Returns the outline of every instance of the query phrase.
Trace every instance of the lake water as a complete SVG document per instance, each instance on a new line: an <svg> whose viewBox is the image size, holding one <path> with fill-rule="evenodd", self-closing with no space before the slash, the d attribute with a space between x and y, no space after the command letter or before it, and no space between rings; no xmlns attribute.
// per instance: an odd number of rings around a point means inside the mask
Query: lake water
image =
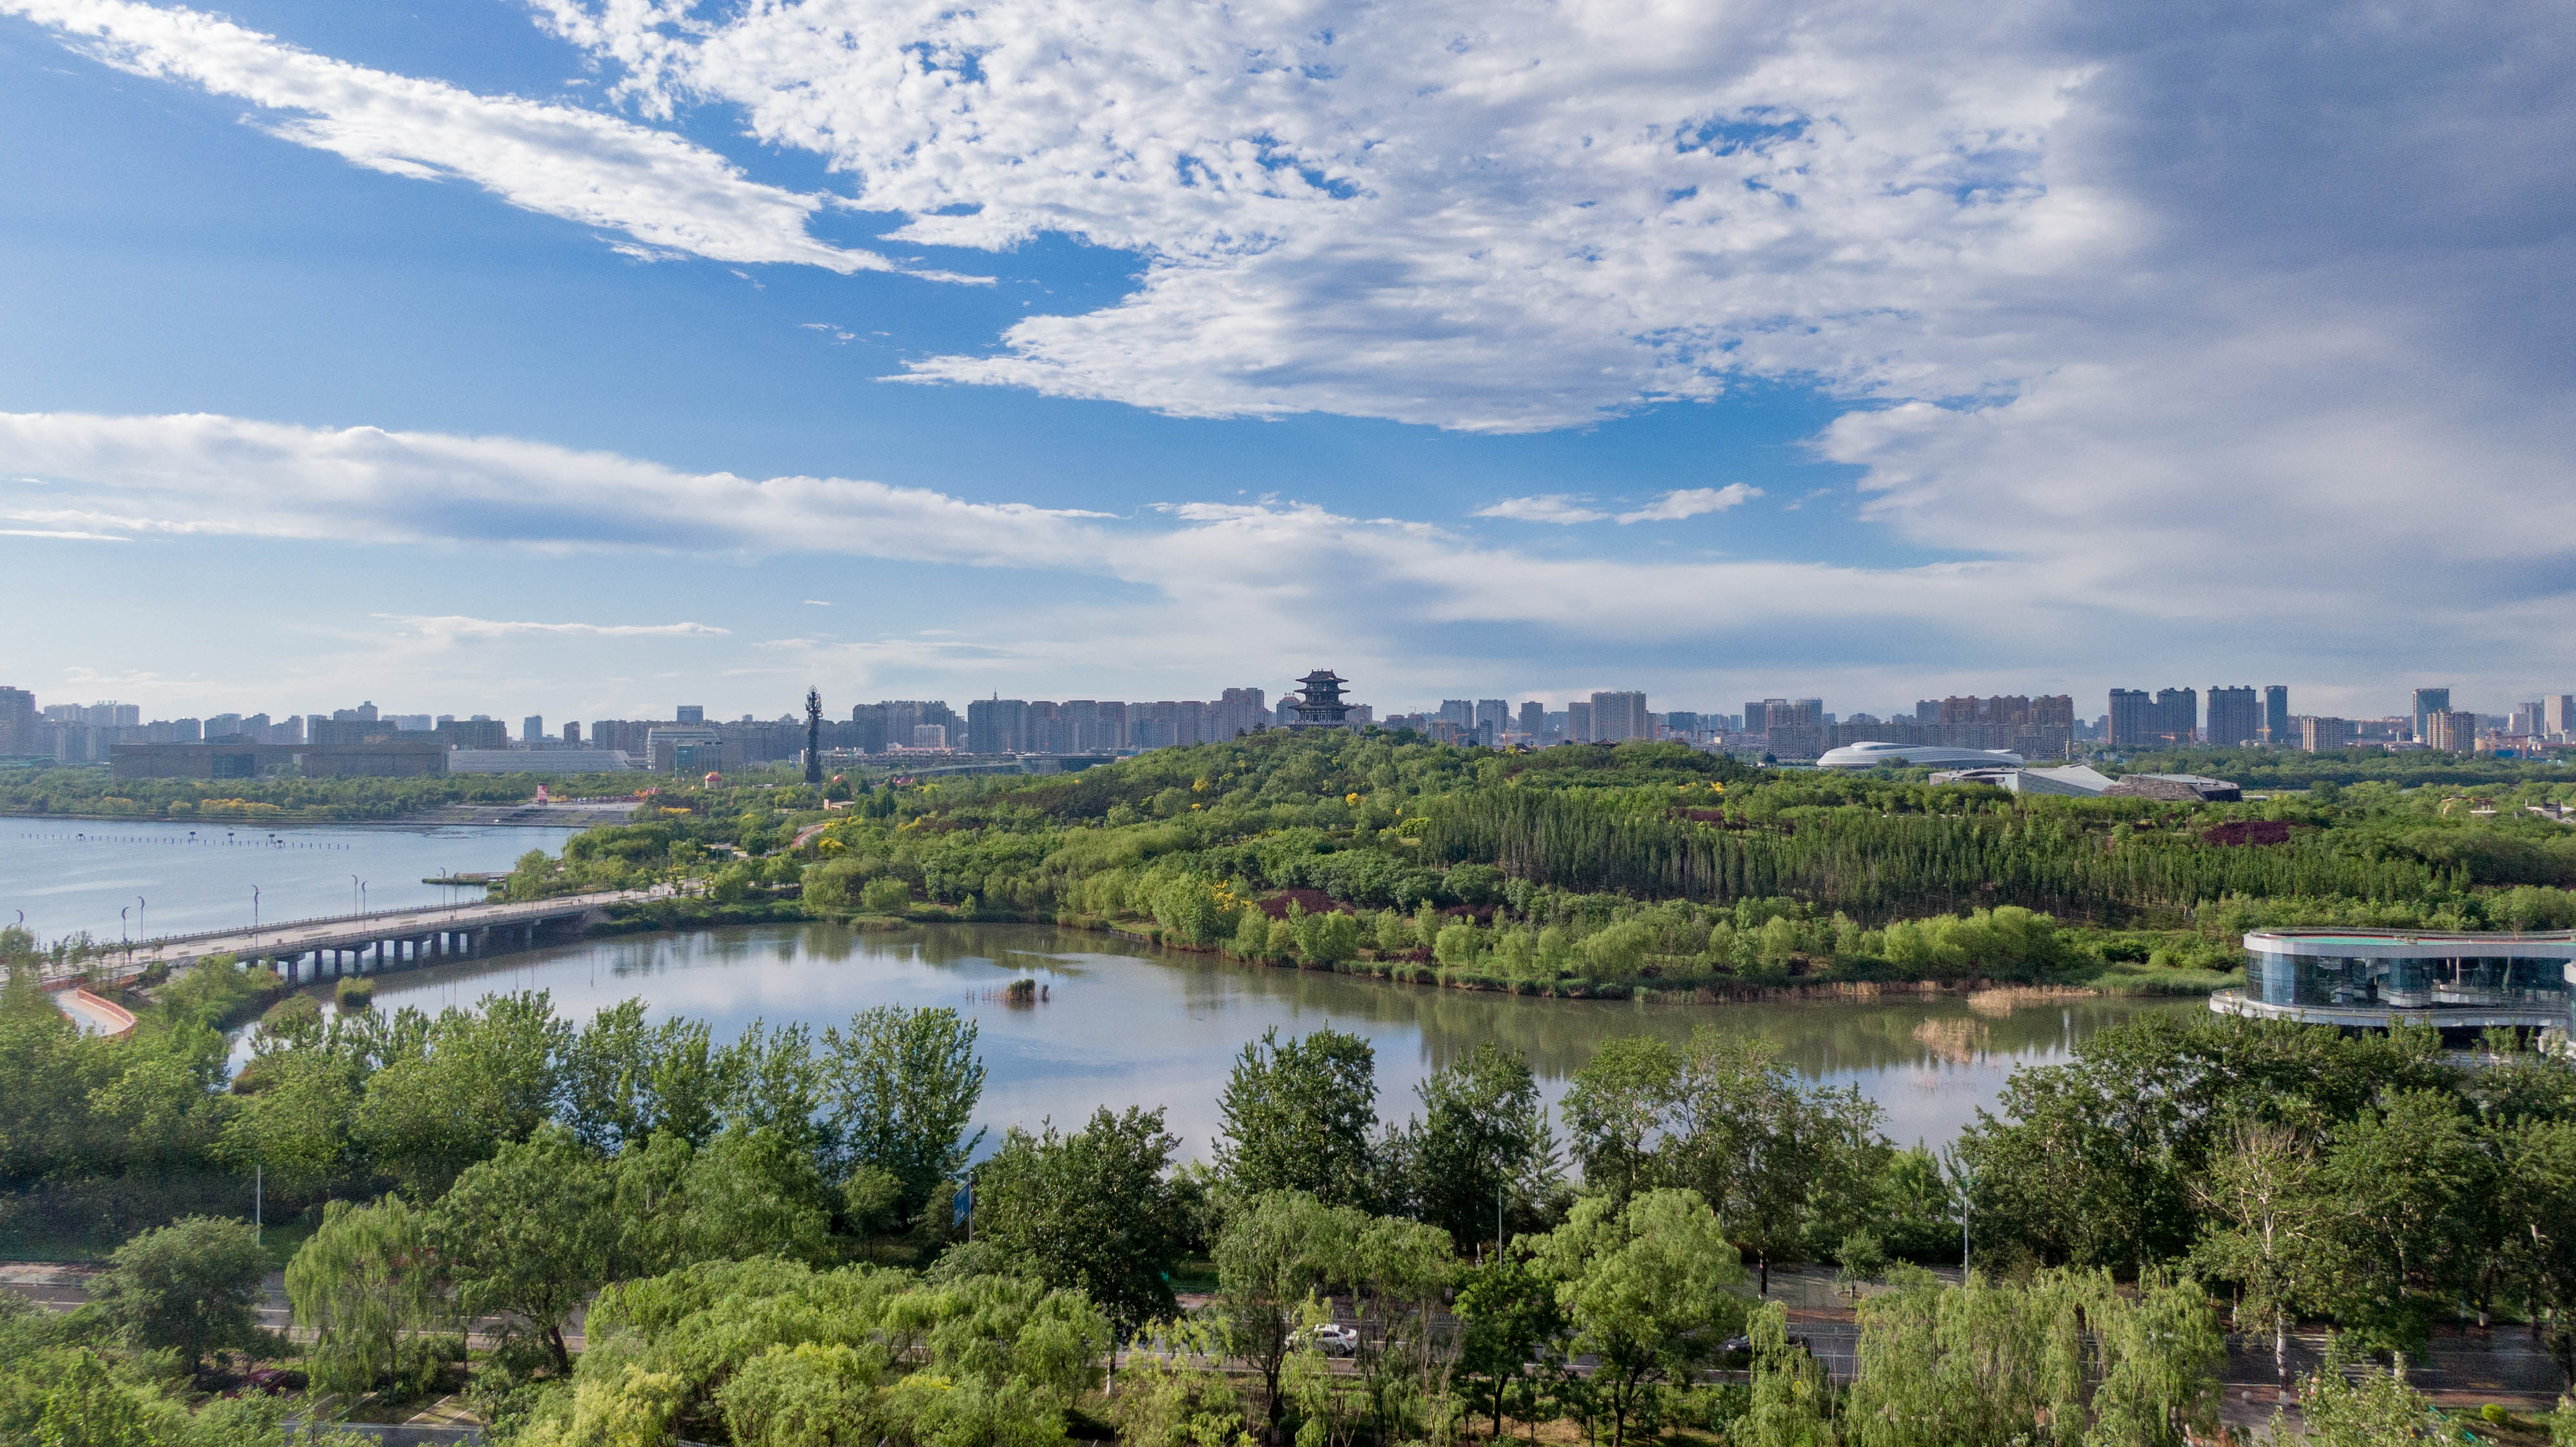
<svg viewBox="0 0 2576 1447"><path fill-rule="evenodd" d="M724 1040L755 1019L831 1026L874 1004L955 1006L977 1023L989 1077L978 1120L989 1127L1079 1124L1097 1106L1162 1105L1186 1155L1203 1155L1219 1121L1217 1099L1237 1052L1271 1026L1290 1036L1327 1024L1368 1037L1376 1049L1381 1113L1401 1117L1415 1107L1414 1084L1489 1038L1527 1054L1553 1100L1606 1037L1647 1031L1680 1041L1701 1023L1768 1036L1802 1074L1830 1084L1857 1086L1886 1111L1885 1132L1900 1143L1946 1143L2017 1067L2059 1061L2085 1032L2146 1013L2204 1011L2203 1002L2077 998L1980 1011L1956 997L1709 1005L1553 1000L1378 982L1358 977L1244 966L1093 933L1033 925L937 925L874 933L808 923L610 939L492 960L443 964L378 976L377 1007L468 1005L487 992L542 988L574 1019L631 996L645 1000L651 1017L699 1016ZM1001 988L1020 977L1044 983L1048 999L1028 1007L1006 1003Z"/></svg>
<svg viewBox="0 0 2576 1447"><path fill-rule="evenodd" d="M124 928L163 936L249 924L256 885L261 919L275 921L355 912L360 881L369 910L439 904L454 892L421 881L447 872L504 870L531 848L556 854L574 829L478 826L232 825L211 821L187 824L0 817L0 926L24 914L26 927L46 941L84 931L113 942ZM118 912L138 906L141 923Z"/></svg>

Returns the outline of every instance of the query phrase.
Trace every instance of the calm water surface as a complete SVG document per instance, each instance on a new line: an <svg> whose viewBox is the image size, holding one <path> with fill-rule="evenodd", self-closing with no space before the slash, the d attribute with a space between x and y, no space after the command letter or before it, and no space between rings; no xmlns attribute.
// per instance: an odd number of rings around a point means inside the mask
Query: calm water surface
<svg viewBox="0 0 2576 1447"><path fill-rule="evenodd" d="M1680 1041L1703 1022L1770 1037L1807 1077L1860 1089L1886 1111L1886 1132L1899 1143L1948 1141L2020 1066L2064 1060L2072 1043L2093 1029L2145 1013L2201 1011L2201 1001L2069 1000L1982 1014L1958 1000L1690 1005L1532 999L1233 964L1090 933L1033 925L941 925L867 934L811 923L596 941L492 961L437 965L378 977L377 1007L468 1005L486 992L543 988L574 1019L629 997L644 999L651 1017L704 1017L723 1040L754 1020L833 1025L874 1004L955 1006L978 1024L989 1077L979 1117L986 1126L1080 1123L1096 1106L1163 1105L1186 1154L1203 1154L1219 1120L1216 1102L1236 1053L1271 1025L1290 1036L1327 1024L1370 1038L1376 1048L1381 1112L1400 1117L1415 1107L1414 1084L1489 1038L1528 1054L1552 1101L1606 1037L1647 1031ZM1000 988L1018 977L1043 982L1049 999L1025 1008L1004 1003Z"/></svg>
<svg viewBox="0 0 2576 1447"><path fill-rule="evenodd" d="M0 817L0 926L14 922L18 912L41 941L83 932L112 942L137 926L131 911L141 897L140 924L154 936L248 925L257 885L261 919L272 921L354 912L361 880L369 910L438 904L450 893L421 881L444 872L504 870L531 848L555 854L575 830L481 826L428 827L126 822Z"/></svg>

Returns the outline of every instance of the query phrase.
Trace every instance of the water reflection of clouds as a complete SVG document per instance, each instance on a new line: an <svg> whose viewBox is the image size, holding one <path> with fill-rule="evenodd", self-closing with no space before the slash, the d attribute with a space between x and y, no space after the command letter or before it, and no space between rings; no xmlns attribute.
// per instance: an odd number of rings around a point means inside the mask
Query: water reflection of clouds
<svg viewBox="0 0 2576 1447"><path fill-rule="evenodd" d="M873 934L808 924L610 939L484 964L442 965L382 978L379 1006L463 1004L489 991L543 987L576 1020L632 995L645 998L650 1017L697 1016L727 1039L756 1019L823 1030L873 1005L949 1005L976 1022L990 1076L978 1117L996 1139L1008 1124L1075 1126L1096 1107L1162 1106L1186 1153L1204 1155L1220 1120L1217 1099L1237 1052L1269 1026L1293 1036L1328 1022L1370 1040L1377 1051L1381 1111L1400 1118L1416 1108L1415 1084L1488 1038L1529 1055L1551 1104L1603 1038L1642 1031L1682 1042L1698 1024L1748 1030L1777 1041L1795 1068L1832 1086L1855 1086L1882 1106L1891 1138L1942 1143L1998 1093L2013 1067L2063 1058L2074 1037L2142 1008L2134 1002L2086 1002L1987 1021L1987 1052L1962 1065L1937 1062L1913 1034L1924 1021L1962 1013L1957 1003L1904 997L1874 1001L1683 1005L1541 999L1383 983L1326 973L1252 968L1144 947L1103 949L1100 937L1039 926L952 926ZM997 987L1022 976L1047 980L1051 999L1035 1006L1009 1005Z"/></svg>

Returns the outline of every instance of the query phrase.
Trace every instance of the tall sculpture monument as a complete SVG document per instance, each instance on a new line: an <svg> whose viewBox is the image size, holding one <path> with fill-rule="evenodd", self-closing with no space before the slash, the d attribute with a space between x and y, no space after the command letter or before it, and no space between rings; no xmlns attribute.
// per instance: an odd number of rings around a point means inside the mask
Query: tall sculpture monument
<svg viewBox="0 0 2576 1447"><path fill-rule="evenodd" d="M824 780L821 758L821 703L818 690L809 689L806 701L807 748L805 752L804 781L807 785L820 788Z"/></svg>

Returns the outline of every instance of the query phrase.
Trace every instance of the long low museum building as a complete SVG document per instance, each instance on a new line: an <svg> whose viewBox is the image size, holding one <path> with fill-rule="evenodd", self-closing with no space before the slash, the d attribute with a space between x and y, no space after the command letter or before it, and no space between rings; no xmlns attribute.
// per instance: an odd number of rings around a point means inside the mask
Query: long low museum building
<svg viewBox="0 0 2576 1447"><path fill-rule="evenodd" d="M2384 1028L2401 1023L2472 1032L2494 1027L2565 1030L2570 1026L2571 975L2576 975L2576 932L2494 933L2324 929L2252 931L2243 937L2248 959L2246 987L2213 994L2210 1008L2223 1013L2362 1028Z"/></svg>

